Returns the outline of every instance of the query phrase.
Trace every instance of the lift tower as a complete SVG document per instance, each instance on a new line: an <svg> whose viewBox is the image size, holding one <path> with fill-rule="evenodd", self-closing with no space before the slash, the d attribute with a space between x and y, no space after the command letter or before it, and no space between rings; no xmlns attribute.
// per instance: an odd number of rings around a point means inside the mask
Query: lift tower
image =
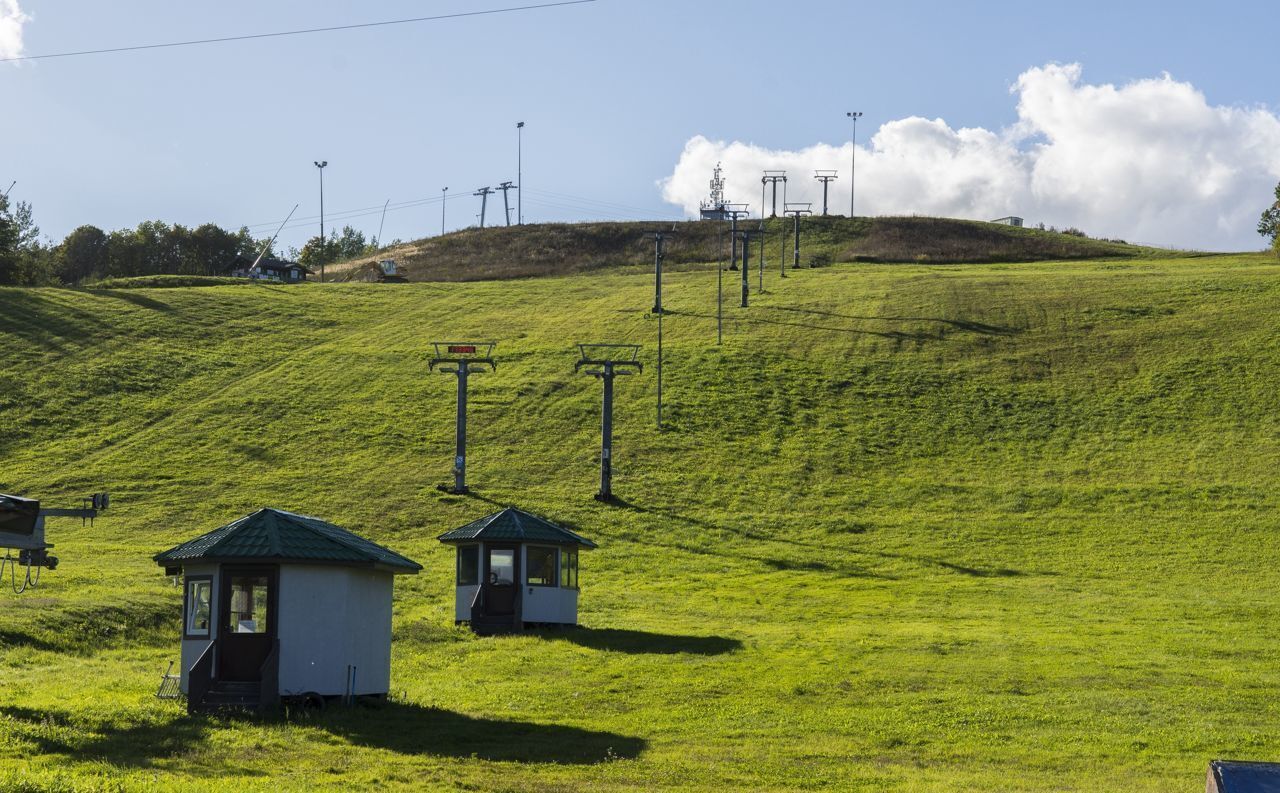
<svg viewBox="0 0 1280 793"><path fill-rule="evenodd" d="M764 185L768 184L772 184L772 198L771 217L777 217L777 202L778 182L782 182L784 192L783 201L785 209L786 200L785 191L787 179L785 170L765 170L762 179L762 200L761 215L763 218L763 193Z"/></svg>
<svg viewBox="0 0 1280 793"><path fill-rule="evenodd" d="M822 216L828 216L828 190L829 182L838 178L838 171L830 170L819 170L815 172L815 179L823 183L823 207Z"/></svg>
<svg viewBox="0 0 1280 793"><path fill-rule="evenodd" d="M792 269L800 268L800 216L812 214L810 209L811 203L797 203L785 205L784 213L793 217L793 236L794 240L793 257L794 255ZM785 235L783 235L784 243L785 245Z"/></svg>
<svg viewBox="0 0 1280 793"><path fill-rule="evenodd" d="M457 374L457 401L454 470L454 486L450 488L442 485L440 489L457 495L469 492L466 482L466 448L468 379L471 373L496 371L496 363L491 355L496 342L432 342L436 353L429 363L429 371L434 371L439 364L452 363L452 367L441 367L441 372Z"/></svg>
<svg viewBox="0 0 1280 793"><path fill-rule="evenodd" d="M581 371L583 367L596 367L587 370L586 374L602 379L604 386L601 423L602 435L600 466L600 488L594 499L604 502L613 501L611 485L612 472L613 381L616 376L633 374L644 369L638 358L639 345L599 343L579 343L580 360L575 363L575 372Z"/></svg>

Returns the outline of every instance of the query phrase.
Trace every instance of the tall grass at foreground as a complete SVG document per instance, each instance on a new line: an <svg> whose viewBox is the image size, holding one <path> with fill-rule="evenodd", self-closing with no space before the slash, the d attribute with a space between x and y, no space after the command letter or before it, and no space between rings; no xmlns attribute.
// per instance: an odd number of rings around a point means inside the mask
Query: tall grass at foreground
<svg viewBox="0 0 1280 793"><path fill-rule="evenodd" d="M656 429L651 276L615 272L511 282L0 291L0 491L38 495L55 506L107 488L114 506L91 527L64 520L49 524L62 564L31 596L0 595L0 790L378 789L585 790L1197 790L1213 757L1277 757L1277 479L1280 351L1271 322L1280 265L1259 255L1191 259L957 266L847 265L775 275L745 311L726 300L725 344L715 346L715 272L673 272L667 281L665 429ZM265 721L195 718L151 695L178 648L180 593L150 560L151 554L266 504L323 516L423 562L423 574L397 580L391 702ZM539 512L600 542L582 561L582 630L480 639L452 626L452 555L434 536L507 503ZM470 498L441 494L452 453L453 379L425 370L432 338L497 338L498 372L472 379ZM646 372L617 384L615 486L621 505L595 503L600 384L573 372L573 341L642 342Z"/></svg>

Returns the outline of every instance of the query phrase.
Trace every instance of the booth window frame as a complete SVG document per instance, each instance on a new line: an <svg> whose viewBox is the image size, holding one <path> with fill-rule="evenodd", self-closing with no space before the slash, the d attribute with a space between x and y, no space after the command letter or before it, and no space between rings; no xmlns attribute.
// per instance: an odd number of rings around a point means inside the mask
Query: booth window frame
<svg viewBox="0 0 1280 793"><path fill-rule="evenodd" d="M213 575L194 575L185 577L184 588L183 627L183 638L189 640L209 640L213 639L214 609ZM208 595L207 606L209 610L206 627L202 632L193 632L193 604L192 593L194 588L201 583L208 587Z"/></svg>

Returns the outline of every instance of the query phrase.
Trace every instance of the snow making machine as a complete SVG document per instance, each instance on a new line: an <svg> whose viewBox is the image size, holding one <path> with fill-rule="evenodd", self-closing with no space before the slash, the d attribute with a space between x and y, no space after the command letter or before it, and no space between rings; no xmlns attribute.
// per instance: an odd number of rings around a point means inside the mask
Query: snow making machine
<svg viewBox="0 0 1280 793"><path fill-rule="evenodd" d="M16 595L38 585L42 569L55 570L59 559L48 552L52 545L45 540L45 522L47 517L77 517L90 522L109 505L109 496L105 493L97 493L86 499L80 508L42 508L38 500L4 494L0 494L0 549L4 549L4 556L0 558L0 581L8 568L9 583Z"/></svg>

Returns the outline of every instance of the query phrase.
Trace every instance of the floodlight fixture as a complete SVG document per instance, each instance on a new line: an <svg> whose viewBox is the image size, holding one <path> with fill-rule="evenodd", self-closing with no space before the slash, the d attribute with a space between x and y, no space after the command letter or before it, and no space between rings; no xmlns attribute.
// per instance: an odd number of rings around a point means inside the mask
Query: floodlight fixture
<svg viewBox="0 0 1280 793"><path fill-rule="evenodd" d="M852 120L851 159L851 175L850 218L854 218L854 198L855 194L854 190L856 182L856 129L858 119L863 116L863 112L859 111L850 111L845 114Z"/></svg>

